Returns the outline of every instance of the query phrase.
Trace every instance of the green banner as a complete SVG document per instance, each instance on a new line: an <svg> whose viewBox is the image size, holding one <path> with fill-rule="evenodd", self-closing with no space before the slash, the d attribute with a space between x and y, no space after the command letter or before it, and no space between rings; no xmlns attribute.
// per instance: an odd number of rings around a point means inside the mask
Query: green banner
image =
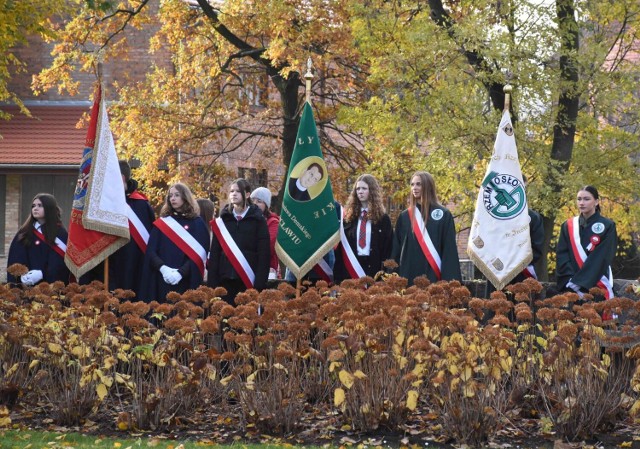
<svg viewBox="0 0 640 449"><path fill-rule="evenodd" d="M323 158L312 109L308 101L304 107L298 131L296 142L289 167L285 189L276 246L276 253L280 259L298 279L302 278L324 255L339 242L339 222L328 172Z"/></svg>

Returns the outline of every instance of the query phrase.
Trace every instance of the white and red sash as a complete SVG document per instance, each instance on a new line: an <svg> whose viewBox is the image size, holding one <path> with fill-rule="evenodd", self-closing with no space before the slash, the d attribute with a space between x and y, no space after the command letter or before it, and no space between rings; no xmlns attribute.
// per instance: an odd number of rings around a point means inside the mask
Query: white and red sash
<svg viewBox="0 0 640 449"><path fill-rule="evenodd" d="M246 287L249 289L254 288L255 278L255 274L246 258L228 231L222 219L218 218L210 222L212 230L213 231L225 254L235 270L238 274Z"/></svg>
<svg viewBox="0 0 640 449"><path fill-rule="evenodd" d="M45 237L40 230L34 227L33 232L36 237L51 248L60 256L64 259L67 248L66 244L62 240L57 237L55 239L55 246L46 241Z"/></svg>
<svg viewBox="0 0 640 449"><path fill-rule="evenodd" d="M568 228L569 238L571 245L572 253L576 262L580 268L582 268L587 259L588 256L581 244L579 229L579 217L575 216L567 222ZM605 290L605 298L609 299L614 296L612 287L613 283L611 269L609 266L609 277L603 275L597 283L597 286L604 290Z"/></svg>
<svg viewBox="0 0 640 449"><path fill-rule="evenodd" d="M441 280L441 258L434 245L427 231L421 213L415 213L414 208L409 207L408 211L412 228L420 247L435 275L437 280Z"/></svg>
<svg viewBox="0 0 640 449"><path fill-rule="evenodd" d="M197 240L182 226L172 217L168 216L157 219L153 224L168 238L191 260L195 263L199 270L201 275L204 276L204 270L207 257L207 252Z"/></svg>
<svg viewBox="0 0 640 449"><path fill-rule="evenodd" d="M326 261L322 258L313 268L314 271L320 278L328 283L332 283L333 271Z"/></svg>
<svg viewBox="0 0 640 449"><path fill-rule="evenodd" d="M358 279L366 275L362 267L352 249L350 246L345 233L343 224L344 214L344 208L341 215L340 224L341 250L344 264L349 276L353 279Z"/></svg>
<svg viewBox="0 0 640 449"><path fill-rule="evenodd" d="M149 238L149 233L147 229L131 207L127 204L126 212L129 223L130 234L142 253L145 253L147 246Z"/></svg>
<svg viewBox="0 0 640 449"><path fill-rule="evenodd" d="M526 278L532 278L536 280L538 279L533 265L528 265L522 272L522 273L525 277Z"/></svg>

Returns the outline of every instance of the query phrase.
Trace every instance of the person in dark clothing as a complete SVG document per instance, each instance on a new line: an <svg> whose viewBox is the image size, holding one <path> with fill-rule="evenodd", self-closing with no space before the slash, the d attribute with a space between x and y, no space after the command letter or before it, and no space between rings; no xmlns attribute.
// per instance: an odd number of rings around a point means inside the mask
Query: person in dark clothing
<svg viewBox="0 0 640 449"><path fill-rule="evenodd" d="M556 251L557 266L556 270L557 288L562 291L574 291L581 297L593 287L598 287L604 290L607 299L613 296L613 283L611 267L617 248L617 236L615 222L600 215L599 194L596 188L592 186L585 186L578 191L577 198L577 204L580 214L566 221L562 224Z"/></svg>
<svg viewBox="0 0 640 449"><path fill-rule="evenodd" d="M260 291L266 287L269 272L270 256L270 238L267 223L261 210L255 205L251 203L247 190L247 180L239 179L230 184L229 195L229 203L221 211L219 218L210 222L214 234L211 244L208 265L208 277L207 284L212 287L223 287L228 291L223 299L230 304L235 304L235 296L248 288L254 288Z"/></svg>
<svg viewBox="0 0 640 449"><path fill-rule="evenodd" d="M146 196L138 191L138 182L131 177L131 168L126 160L120 160L119 164L125 191L127 205L130 209L129 215L130 241L124 246L110 256L109 269L109 289L113 291L118 288L134 291L138 295L140 291L143 263L150 232L155 218L155 214Z"/></svg>
<svg viewBox="0 0 640 449"><path fill-rule="evenodd" d="M411 189L408 208L401 213L397 221L394 234L392 257L398 264L398 274L408 279L410 286L416 276L426 275L432 283L441 280L461 280L461 274L455 236L456 232L453 217L449 210L438 203L434 178L427 172L417 171L411 178Z"/></svg>
<svg viewBox="0 0 640 449"><path fill-rule="evenodd" d="M22 264L28 268L29 272L17 278L7 273L7 283L21 283L27 286L31 286L43 281L51 283L57 281L69 282L70 273L64 262L64 258L66 250L67 232L61 222L61 212L56 200L51 194L39 193L32 199L31 213L19 229L10 246L7 261L8 267L14 264Z"/></svg>
<svg viewBox="0 0 640 449"><path fill-rule="evenodd" d="M354 256L365 275L373 277L383 269L383 262L390 258L393 241L393 231L391 221L383 205L381 188L376 178L368 174L364 174L358 178L351 193L344 209L343 228L349 248L343 248L344 240L340 245L340 249L337 253L334 275L336 282L356 277L359 271L348 267L354 263L350 256Z"/></svg>
<svg viewBox="0 0 640 449"><path fill-rule="evenodd" d="M207 249L210 239L207 226L199 215L199 208L190 190L185 184L177 183L170 187L160 214L160 218L156 220L150 234L144 261L143 272L143 280L139 299L146 301L164 301L168 293L173 291L183 293L188 290L198 288L202 282L206 260Z"/></svg>

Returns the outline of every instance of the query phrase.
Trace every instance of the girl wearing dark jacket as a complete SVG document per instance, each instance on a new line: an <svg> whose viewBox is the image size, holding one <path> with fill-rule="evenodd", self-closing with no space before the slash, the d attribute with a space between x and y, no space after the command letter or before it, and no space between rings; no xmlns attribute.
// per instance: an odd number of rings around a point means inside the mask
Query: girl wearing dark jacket
<svg viewBox="0 0 640 449"><path fill-rule="evenodd" d="M363 174L357 180L355 184L344 209L343 225L345 238L348 243L349 248L341 247L337 255L334 270L335 281L359 277L357 273L352 267L355 261L351 260L350 255L356 260L364 275L374 277L379 271L383 270L383 262L390 258L393 241L393 231L391 221L383 205L381 188L375 177L369 174ZM346 243L341 241L341 246Z"/></svg>
<svg viewBox="0 0 640 449"><path fill-rule="evenodd" d="M442 206L438 201L434 179L428 172L417 171L411 178L411 192L409 198L409 207L400 214L396 223L392 253L392 257L398 264L398 274L408 279L411 285L416 276L426 275L431 282L436 282L442 280L461 280L461 273L457 251L455 226L453 217L449 210Z"/></svg>
<svg viewBox="0 0 640 449"><path fill-rule="evenodd" d="M51 194L39 193L32 199L31 213L18 231L10 246L7 263L7 267L17 263L27 266L29 272L19 278L7 273L7 282L12 283L20 283L30 286L43 281L51 283L57 281L68 283L70 274L64 262L64 256L66 251L67 233L61 222L61 212L56 200Z"/></svg>
<svg viewBox="0 0 640 449"><path fill-rule="evenodd" d="M183 293L188 290L198 288L202 283L206 258L206 253L210 239L208 229L204 221L199 214L199 207L190 190L185 184L177 183L170 187L160 214L160 218L155 221L151 230L144 261L142 286L139 299L146 301L164 301L169 292Z"/></svg>
<svg viewBox="0 0 640 449"><path fill-rule="evenodd" d="M613 297L611 267L617 248L617 236L615 223L611 220L600 215L599 194L596 188L592 186L585 186L578 191L577 198L577 204L580 214L562 224L559 239L556 250L557 260L556 276L558 289L568 291L574 291L581 297L593 287L600 287L604 292L607 299Z"/></svg>
<svg viewBox="0 0 640 449"><path fill-rule="evenodd" d="M212 229L214 234L211 245L208 264L208 279L207 284L212 287L224 287L227 291L227 295L223 299L229 303L234 305L235 296L248 288L254 288L258 290L265 288L269 272L270 254L270 239L267 224L262 212L259 208L251 203L247 192L248 182L243 179L238 179L231 184L229 191L229 203L221 211L219 218L211 222Z"/></svg>

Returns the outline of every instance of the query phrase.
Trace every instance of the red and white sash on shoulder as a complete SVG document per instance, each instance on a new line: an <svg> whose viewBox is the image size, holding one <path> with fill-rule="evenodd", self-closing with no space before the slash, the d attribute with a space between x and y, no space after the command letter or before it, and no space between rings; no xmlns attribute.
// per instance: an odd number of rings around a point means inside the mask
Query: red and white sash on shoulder
<svg viewBox="0 0 640 449"><path fill-rule="evenodd" d="M180 249L191 260L196 264L202 276L204 276L204 270L207 257L207 252L203 246L182 226L172 217L168 216L157 219L153 224Z"/></svg>
<svg viewBox="0 0 640 449"><path fill-rule="evenodd" d="M579 229L579 217L576 216L567 222L569 234L569 239L571 243L572 253L579 267L582 268L587 259L588 256L581 244ZM612 287L613 283L611 269L609 266L609 277L603 275L597 283L597 286L604 290L605 290L605 298L609 299L614 296Z"/></svg>
<svg viewBox="0 0 640 449"><path fill-rule="evenodd" d="M320 278L328 283L332 283L333 272L332 268L328 264L323 257L313 268L314 271Z"/></svg>
<svg viewBox="0 0 640 449"><path fill-rule="evenodd" d="M149 233L139 218L135 213L133 209L127 204L126 212L129 223L129 227L131 236L141 251L145 254L149 238Z"/></svg>
<svg viewBox="0 0 640 449"><path fill-rule="evenodd" d="M33 232L36 237L44 243L50 247L60 256L64 259L67 248L66 244L60 239L56 237L54 246L46 241L45 237L39 229L34 227Z"/></svg>
<svg viewBox="0 0 640 449"><path fill-rule="evenodd" d="M344 214L344 210L343 208L340 223L341 251L344 264L347 271L352 279L358 279L366 275L362 267L352 249L350 246L345 233L343 224Z"/></svg>
<svg viewBox="0 0 640 449"><path fill-rule="evenodd" d="M522 272L522 274L527 278L532 278L536 280L538 279L533 265L528 265Z"/></svg>
<svg viewBox="0 0 640 449"><path fill-rule="evenodd" d="M408 211L413 232L427 261L434 272L439 281L441 278L441 258L434 245L427 231L421 214L417 211L410 207Z"/></svg>
<svg viewBox="0 0 640 449"><path fill-rule="evenodd" d="M255 278L255 274L249 263L226 228L224 222L220 217L210 222L212 230L213 231L225 254L235 270L238 274L245 285L249 289L254 288Z"/></svg>

